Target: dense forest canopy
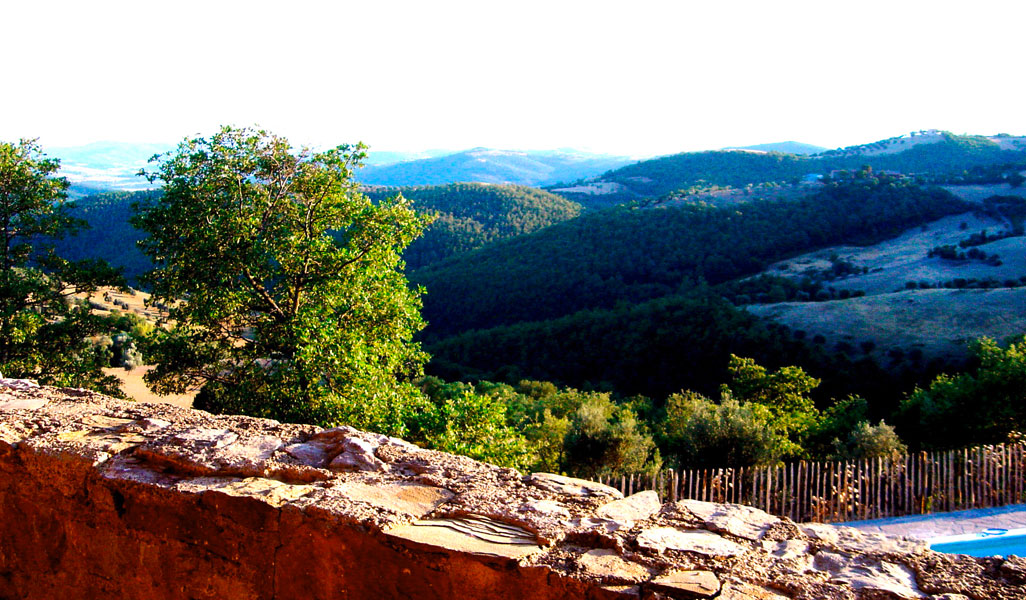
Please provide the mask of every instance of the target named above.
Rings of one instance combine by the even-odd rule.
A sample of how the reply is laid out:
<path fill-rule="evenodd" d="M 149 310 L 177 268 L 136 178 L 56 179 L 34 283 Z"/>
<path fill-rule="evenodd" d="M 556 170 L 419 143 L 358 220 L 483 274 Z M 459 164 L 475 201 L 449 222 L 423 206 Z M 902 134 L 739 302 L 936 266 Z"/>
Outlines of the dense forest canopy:
<path fill-rule="evenodd" d="M 576 217 L 581 211 L 580 205 L 553 194 L 532 187 L 513 185 L 496 185 L 477 183 L 457 183 L 445 185 L 390 188 L 372 188 L 367 195 L 379 202 L 400 193 L 412 202 L 415 210 L 423 214 L 433 215 L 435 219 L 422 236 L 403 253 L 408 269 L 415 269 L 480 247 L 489 243 L 522 235 Z"/>
<path fill-rule="evenodd" d="M 868 180 L 832 184 L 800 200 L 784 202 L 763 200 L 725 209 L 695 204 L 646 210 L 628 206 L 590 213 L 532 234 L 493 244 L 480 250 L 412 273 L 410 279 L 428 288 L 424 311 L 429 324 L 428 336 L 442 337 L 468 330 L 521 322 L 551 319 L 589 308 L 610 308 L 621 302 L 637 302 L 685 291 L 702 281 L 715 284 L 758 272 L 768 264 L 796 253 L 839 243 L 869 243 L 942 216 L 966 211 L 966 204 L 939 188 L 927 189 L 903 182 Z"/>

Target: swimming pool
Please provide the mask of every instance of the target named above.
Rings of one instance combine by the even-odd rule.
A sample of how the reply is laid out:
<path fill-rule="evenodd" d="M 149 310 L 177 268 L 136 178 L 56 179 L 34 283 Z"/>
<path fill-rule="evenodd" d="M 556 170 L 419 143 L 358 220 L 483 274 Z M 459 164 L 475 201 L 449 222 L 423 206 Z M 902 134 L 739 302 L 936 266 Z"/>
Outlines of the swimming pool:
<path fill-rule="evenodd" d="M 1005 557 L 1009 555 L 1026 556 L 1026 528 L 1009 530 L 1003 529 L 989 529 L 979 533 L 936 538 L 930 540 L 930 546 L 933 550 L 944 553 L 963 554 L 979 557 L 1000 556 Z"/>

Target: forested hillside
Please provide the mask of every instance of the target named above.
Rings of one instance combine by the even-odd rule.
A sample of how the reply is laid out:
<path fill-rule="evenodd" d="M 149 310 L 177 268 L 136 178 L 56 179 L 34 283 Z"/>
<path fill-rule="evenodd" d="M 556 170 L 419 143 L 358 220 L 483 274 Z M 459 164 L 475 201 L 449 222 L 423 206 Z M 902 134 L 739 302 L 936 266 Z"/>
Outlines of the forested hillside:
<path fill-rule="evenodd" d="M 586 310 L 555 319 L 467 332 L 428 346 L 434 358 L 429 368 L 433 373 L 452 380 L 475 379 L 518 381 L 523 378 L 547 380 L 577 387 L 611 389 L 625 395 L 642 394 L 659 400 L 686 387 L 715 398 L 720 384 L 728 379 L 728 358 L 733 354 L 754 358 L 758 363 L 774 368 L 797 364 L 824 381 L 816 396 L 820 402 L 854 393 L 877 400 L 873 406 L 875 418 L 883 418 L 894 406 L 895 390 L 908 387 L 906 379 L 918 377 L 919 373 L 888 373 L 858 354 L 848 356 L 795 338 L 789 329 L 755 317 L 724 300 L 716 290 L 705 287 L 688 293 L 631 305 L 626 303 L 610 309 Z"/>
<path fill-rule="evenodd" d="M 417 239 L 403 254 L 408 268 L 412 270 L 479 247 L 495 241 L 515 237 L 576 217 L 581 211 L 580 205 L 553 194 L 532 187 L 470 183 L 457 183 L 447 185 L 373 189 L 367 193 L 372 199 L 381 200 L 399 193 L 412 201 L 416 211 L 437 216 L 421 238 Z"/>
<path fill-rule="evenodd" d="M 576 217 L 581 211 L 580 205 L 539 189 L 522 186 L 476 184 L 451 184 L 442 186 L 422 186 L 407 188 L 376 188 L 367 194 L 379 202 L 400 192 L 412 200 L 416 211 L 437 216 L 435 222 L 403 253 L 409 270 L 415 269 L 475 249 L 492 242 L 525 234 Z M 124 268 L 126 276 L 132 281 L 151 266 L 135 245 L 144 235 L 129 223 L 133 202 L 140 202 L 160 192 L 152 191 L 134 192 L 109 192 L 88 196 L 77 200 L 71 214 L 87 222 L 91 228 L 57 242 L 58 248 L 63 255 L 73 259 L 90 258 L 103 258 L 115 266 Z"/>
<path fill-rule="evenodd" d="M 629 159 L 614 156 L 590 154 L 573 151 L 511 151 L 476 148 L 471 150 L 434 157 L 379 166 L 366 166 L 358 172 L 357 179 L 367 185 L 403 186 L 416 185 L 441 185 L 456 182 L 476 182 L 501 184 L 542 185 L 596 175 L 628 163 Z"/>
<path fill-rule="evenodd" d="M 712 185 L 739 187 L 766 182 L 788 182 L 811 175 L 825 175 L 842 170 L 853 172 L 868 166 L 875 171 L 890 171 L 915 176 L 923 181 L 941 182 L 961 180 L 975 170 L 998 165 L 1026 162 L 1026 145 L 1017 143 L 1015 138 L 954 135 L 948 132 L 937 132 L 926 136 L 904 137 L 807 156 L 773 152 L 768 153 L 739 150 L 682 153 L 639 162 L 575 184 L 549 186 L 555 192 L 583 203 L 605 203 L 657 196 L 693 186 Z"/>
<path fill-rule="evenodd" d="M 74 208 L 70 212 L 71 216 L 81 219 L 87 223 L 89 227 L 56 242 L 57 249 L 62 256 L 74 260 L 89 258 L 102 258 L 113 266 L 122 268 L 130 283 L 136 284 L 135 278 L 152 266 L 149 260 L 142 254 L 136 244 L 144 235 L 129 223 L 132 212 L 132 204 L 156 197 L 160 191 L 135 191 L 131 192 L 108 192 L 92 195 L 76 200 Z"/>
<path fill-rule="evenodd" d="M 764 266 L 789 255 L 836 243 L 870 243 L 932 219 L 966 210 L 966 204 L 938 188 L 925 189 L 904 182 L 882 182 L 872 179 L 827 185 L 822 190 L 799 200 L 785 202 L 762 200 L 727 208 L 693 205 L 645 209 L 628 206 L 590 213 L 529 235 L 494 244 L 480 250 L 412 273 L 410 279 L 427 287 L 424 309 L 429 336 L 438 338 L 473 329 L 556 318 L 589 308 L 610 308 L 621 302 L 633 303 L 686 291 L 703 281 L 715 284 L 758 272 Z"/>

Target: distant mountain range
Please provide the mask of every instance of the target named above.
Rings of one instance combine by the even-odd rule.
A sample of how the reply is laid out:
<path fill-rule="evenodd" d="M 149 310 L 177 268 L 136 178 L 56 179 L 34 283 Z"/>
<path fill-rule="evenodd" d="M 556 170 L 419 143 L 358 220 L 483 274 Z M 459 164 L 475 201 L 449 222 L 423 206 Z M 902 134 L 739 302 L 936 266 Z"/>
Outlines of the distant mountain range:
<path fill-rule="evenodd" d="M 632 158 L 587 153 L 566 149 L 550 151 L 513 151 L 476 148 L 468 151 L 428 150 L 419 152 L 371 151 L 357 177 L 364 184 L 385 186 L 438 185 L 459 182 L 472 182 L 539 186 L 590 177 L 630 163 Z M 138 144 L 111 142 L 98 142 L 80 146 L 49 148 L 45 149 L 48 154 L 61 160 L 62 174 L 73 183 L 72 195 L 78 197 L 102 191 L 131 191 L 153 187 L 137 174 L 152 156 L 173 149 L 169 144 Z"/>
<path fill-rule="evenodd" d="M 868 166 L 877 172 L 886 171 L 905 174 L 932 181 L 958 182 L 978 171 L 1019 164 L 1026 161 L 1026 137 L 1004 135 L 990 136 L 958 135 L 943 131 L 929 130 L 858 146 L 806 155 L 766 150 L 791 146 L 792 142 L 701 152 L 690 152 L 654 158 L 621 167 L 598 176 L 545 188 L 589 207 L 603 206 L 714 186 L 730 186 L 736 188 L 770 182 L 796 182 L 840 171 L 854 172 Z M 807 149 L 815 147 L 799 144 Z"/>
<path fill-rule="evenodd" d="M 154 187 L 138 174 L 152 156 L 170 150 L 173 146 L 166 144 L 137 144 L 114 142 L 96 142 L 84 145 L 69 147 L 43 148 L 47 154 L 61 160 L 61 172 L 73 185 L 71 192 L 73 196 L 81 196 L 107 190 L 132 191 Z"/>
<path fill-rule="evenodd" d="M 833 150 L 793 141 L 757 145 L 713 151 L 683 153 L 639 161 L 627 157 L 587 153 L 570 149 L 543 151 L 526 151 L 479 148 L 457 152 L 436 149 L 417 152 L 371 151 L 356 179 L 371 186 L 443 185 L 458 182 L 543 186 L 572 199 L 592 206 L 657 195 L 697 185 L 743 185 L 768 181 L 782 181 L 838 169 L 858 169 L 865 163 L 878 170 L 892 170 L 907 173 L 947 173 L 967 167 L 1017 161 L 1026 153 L 1026 138 L 1007 135 L 971 136 L 927 130 L 859 146 Z M 99 142 L 80 146 L 48 148 L 47 153 L 62 160 L 62 172 L 73 184 L 72 195 L 81 196 L 105 190 L 131 191 L 152 187 L 137 174 L 153 155 L 173 149 L 173 145 Z"/>
<path fill-rule="evenodd" d="M 372 185 L 397 186 L 416 185 L 441 185 L 454 182 L 472 182 L 539 186 L 594 176 L 630 163 L 631 158 L 584 153 L 572 150 L 542 151 L 517 151 L 477 148 L 447 155 L 380 166 L 368 165 L 356 174 L 361 183 Z"/>

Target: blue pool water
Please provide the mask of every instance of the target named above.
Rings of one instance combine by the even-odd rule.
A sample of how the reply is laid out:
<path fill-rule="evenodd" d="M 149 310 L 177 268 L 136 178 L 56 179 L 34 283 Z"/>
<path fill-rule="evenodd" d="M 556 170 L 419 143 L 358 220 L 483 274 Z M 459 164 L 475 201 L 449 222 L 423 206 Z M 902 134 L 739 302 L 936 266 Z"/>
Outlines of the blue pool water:
<path fill-rule="evenodd" d="M 1011 555 L 1026 556 L 1026 529 L 990 529 L 980 533 L 939 538 L 931 540 L 930 548 L 939 552 L 958 554 L 965 554 L 978 557 L 1000 556 L 1005 557 Z"/>

